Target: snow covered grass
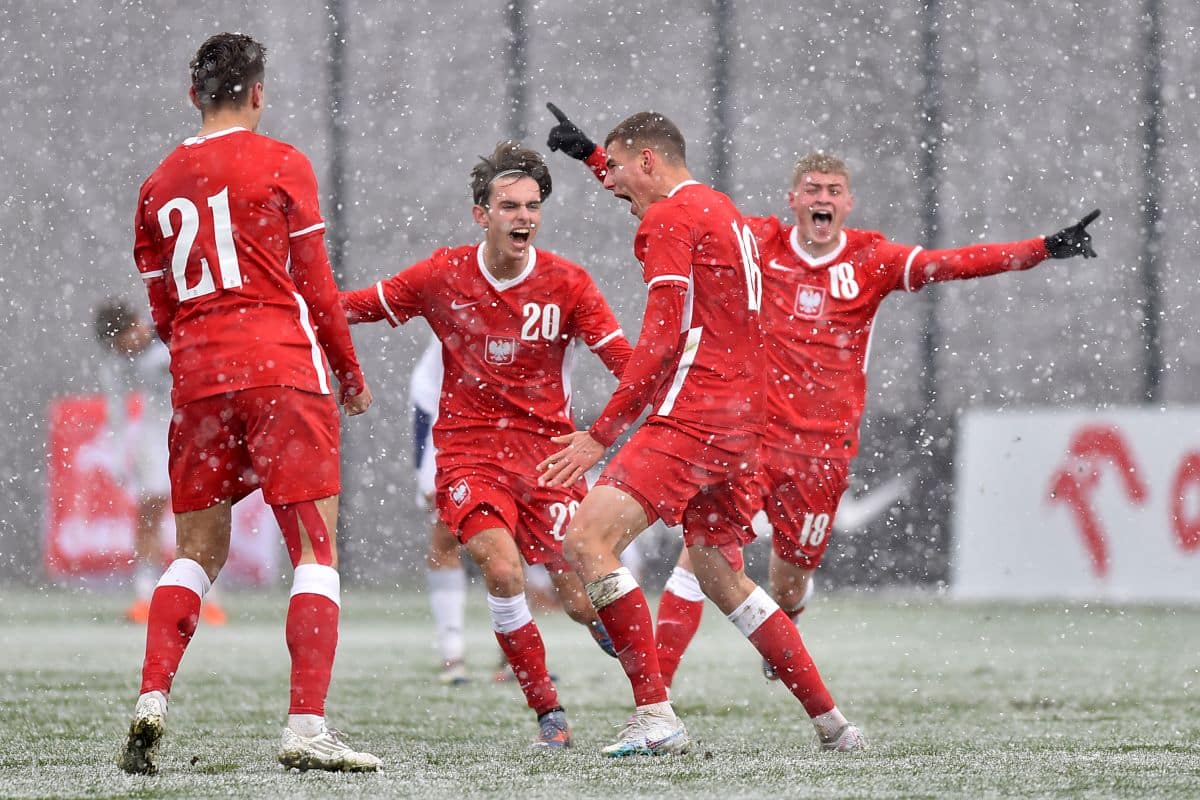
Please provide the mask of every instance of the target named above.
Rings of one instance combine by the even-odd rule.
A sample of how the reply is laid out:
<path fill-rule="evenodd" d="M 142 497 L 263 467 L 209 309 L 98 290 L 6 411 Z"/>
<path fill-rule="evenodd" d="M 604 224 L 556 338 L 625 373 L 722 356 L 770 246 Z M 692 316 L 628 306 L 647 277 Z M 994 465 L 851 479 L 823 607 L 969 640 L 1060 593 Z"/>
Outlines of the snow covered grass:
<path fill-rule="evenodd" d="M 990 605 L 962 606 L 923 595 L 818 595 L 801 628 L 841 707 L 872 739 L 868 754 L 845 756 L 817 752 L 809 725 L 786 690 L 759 677 L 757 654 L 712 607 L 675 683 L 676 704 L 696 742 L 689 756 L 609 762 L 597 754 L 632 708 L 628 687 L 615 662 L 601 654 L 584 631 L 557 614 L 538 615 L 576 740 L 567 753 L 531 753 L 525 748 L 536 727 L 515 686 L 489 681 L 498 652 L 488 629 L 481 596 L 473 595 L 469 623 L 470 686 L 439 687 L 423 597 L 410 589 L 390 594 L 351 587 L 345 592 L 341 644 L 328 711 L 331 723 L 386 762 L 385 773 L 359 776 L 282 772 L 274 757 L 287 700 L 287 661 L 282 629 L 285 595 L 225 594 L 232 621 L 225 629 L 200 629 L 176 681 L 158 777 L 126 777 L 112 764 L 135 697 L 144 633 L 118 621 L 124 598 L 63 590 L 3 590 L 0 616 L 0 797 L 527 797 L 535 798 L 714 797 L 908 798 L 945 797 L 1195 798 L 1200 791 L 1200 609 Z"/>

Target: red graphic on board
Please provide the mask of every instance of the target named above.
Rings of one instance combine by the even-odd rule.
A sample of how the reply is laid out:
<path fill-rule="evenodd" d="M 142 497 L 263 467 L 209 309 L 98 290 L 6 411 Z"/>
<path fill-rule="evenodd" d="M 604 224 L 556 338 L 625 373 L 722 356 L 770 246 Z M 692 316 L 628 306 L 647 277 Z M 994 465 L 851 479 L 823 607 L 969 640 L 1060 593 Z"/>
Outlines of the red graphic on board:
<path fill-rule="evenodd" d="M 1048 502 L 1066 504 L 1073 513 L 1096 575 L 1102 577 L 1108 575 L 1109 557 L 1105 533 L 1094 508 L 1093 497 L 1100 484 L 1102 470 L 1107 466 L 1114 467 L 1130 502 L 1140 505 L 1146 502 L 1147 490 L 1124 438 L 1116 427 L 1086 426 L 1079 429 L 1072 438 L 1064 465 L 1051 478 Z M 1196 477 L 1200 480 L 1200 471 Z"/>

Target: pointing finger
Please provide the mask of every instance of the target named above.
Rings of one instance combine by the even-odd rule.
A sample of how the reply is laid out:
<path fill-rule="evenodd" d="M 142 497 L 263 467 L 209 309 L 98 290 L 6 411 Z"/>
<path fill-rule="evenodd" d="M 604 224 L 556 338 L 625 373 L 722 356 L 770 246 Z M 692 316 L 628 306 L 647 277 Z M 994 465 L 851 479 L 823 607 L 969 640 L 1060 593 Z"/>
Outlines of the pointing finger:
<path fill-rule="evenodd" d="M 1101 213 L 1100 209 L 1096 209 L 1081 219 L 1077 226 L 1080 228 L 1085 228 L 1095 220 Z"/>
<path fill-rule="evenodd" d="M 546 105 L 549 111 L 555 116 L 559 123 L 565 123 L 569 121 L 567 116 L 555 105 L 551 102 L 547 102 Z"/>

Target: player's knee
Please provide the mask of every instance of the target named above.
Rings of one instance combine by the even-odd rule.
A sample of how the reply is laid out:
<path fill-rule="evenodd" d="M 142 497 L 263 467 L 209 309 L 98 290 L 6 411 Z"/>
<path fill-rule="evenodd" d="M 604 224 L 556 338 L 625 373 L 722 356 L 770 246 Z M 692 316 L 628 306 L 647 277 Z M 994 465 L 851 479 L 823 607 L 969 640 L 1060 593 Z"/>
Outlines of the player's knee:
<path fill-rule="evenodd" d="M 518 563 L 513 563 L 506 559 L 489 558 L 477 562 L 482 574 L 489 593 L 499 596 L 512 596 L 522 593 L 525 587 L 523 571 Z"/>

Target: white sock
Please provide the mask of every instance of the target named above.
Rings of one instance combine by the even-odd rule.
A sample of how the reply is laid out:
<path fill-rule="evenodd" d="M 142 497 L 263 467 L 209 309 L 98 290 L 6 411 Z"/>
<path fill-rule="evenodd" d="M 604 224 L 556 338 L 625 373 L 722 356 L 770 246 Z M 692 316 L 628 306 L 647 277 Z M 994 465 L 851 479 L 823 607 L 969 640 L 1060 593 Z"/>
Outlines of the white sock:
<path fill-rule="evenodd" d="M 156 690 L 139 695 L 138 702 L 139 702 L 146 697 L 156 697 L 161 703 L 164 710 L 167 708 L 167 698 L 165 694 L 157 689 Z"/>
<path fill-rule="evenodd" d="M 309 714 L 288 714 L 288 727 L 299 735 L 309 738 L 316 736 L 325 728 L 325 716 Z"/>
<path fill-rule="evenodd" d="M 834 737 L 841 728 L 848 724 L 848 720 L 844 716 L 836 707 L 825 713 L 812 718 L 811 720 L 820 738 L 825 741 L 830 740 Z"/>
<path fill-rule="evenodd" d="M 462 567 L 448 569 L 428 570 L 426 574 L 430 606 L 434 623 L 436 644 L 443 662 L 463 661 L 465 650 L 464 622 L 466 594 L 466 575 Z"/>
<path fill-rule="evenodd" d="M 670 701 L 667 701 L 639 706 L 637 706 L 637 711 L 652 713 L 661 716 L 674 717 L 676 716 Z"/>

